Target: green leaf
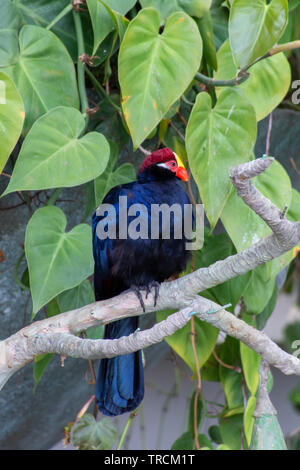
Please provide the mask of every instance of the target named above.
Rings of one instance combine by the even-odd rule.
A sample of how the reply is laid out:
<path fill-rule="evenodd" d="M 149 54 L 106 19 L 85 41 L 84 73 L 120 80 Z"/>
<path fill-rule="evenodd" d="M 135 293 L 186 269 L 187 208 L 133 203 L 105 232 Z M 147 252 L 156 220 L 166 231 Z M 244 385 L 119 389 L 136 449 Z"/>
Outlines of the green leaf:
<path fill-rule="evenodd" d="M 43 375 L 48 365 L 54 356 L 54 354 L 41 354 L 43 355 L 36 356 L 34 359 L 33 373 L 34 377 L 34 390 L 35 392 L 37 386 Z"/>
<path fill-rule="evenodd" d="M 248 446 L 250 445 L 251 441 L 252 434 L 254 422 L 254 419 L 253 414 L 255 410 L 256 406 L 256 401 L 257 401 L 255 396 L 250 396 L 250 397 L 247 402 L 247 404 L 244 415 L 244 430 Z"/>
<path fill-rule="evenodd" d="M 73 425 L 71 432 L 71 444 L 79 450 L 107 450 L 112 448 L 117 438 L 117 429 L 115 423 L 109 418 L 105 417 L 97 422 L 92 414 L 86 413 Z"/>
<path fill-rule="evenodd" d="M 251 3 L 247 0 L 234 0 L 230 10 L 229 27 L 229 38 L 235 61 L 238 67 L 243 68 L 268 52 L 279 39 L 283 33 L 287 23 L 288 17 L 288 7 L 287 0 L 273 0 L 268 4 L 263 0 L 251 0 Z"/>
<path fill-rule="evenodd" d="M 196 337 L 195 337 L 199 367 L 201 368 L 210 355 L 215 345 L 218 335 L 218 330 L 214 327 L 202 321 L 195 317 L 195 325 Z M 172 348 L 186 363 L 195 374 L 196 372 L 196 367 L 194 354 L 191 339 L 191 327 L 190 322 L 188 324 L 170 336 L 164 339 Z M 157 312 L 157 321 L 163 321 L 169 314 L 174 312 L 168 311 Z"/>
<path fill-rule="evenodd" d="M 193 20 L 183 12 L 175 12 L 168 19 L 162 34 L 159 33 L 160 25 L 160 16 L 156 9 L 149 8 L 140 11 L 138 15 L 130 22 L 121 45 L 119 55 L 119 78 L 122 94 L 122 105 L 124 116 L 132 137 L 135 149 L 141 144 L 164 117 L 172 104 L 181 96 L 192 80 L 200 65 L 202 54 L 202 41 L 197 26 Z"/>
<path fill-rule="evenodd" d="M 64 107 L 57 107 L 39 118 L 34 124 L 25 139 L 8 186 L 4 194 L 21 190 L 34 190 L 58 187 L 69 187 L 78 185 L 93 179 L 103 172 L 109 159 L 109 146 L 104 136 L 96 132 L 92 132 L 80 137 L 85 127 L 85 121 L 83 116 L 77 109 Z"/>
<path fill-rule="evenodd" d="M 219 422 L 220 430 L 221 435 L 223 443 L 233 450 L 239 450 L 241 447 L 242 436 L 243 418 L 243 414 L 239 414 L 226 418 L 221 418 Z"/>
<path fill-rule="evenodd" d="M 222 385 L 225 395 L 228 409 L 230 410 L 237 409 L 243 406 L 242 380 L 241 373 L 229 368 L 225 367 L 220 364 L 219 367 L 219 372 Z M 239 366 L 239 356 L 240 358 L 239 349 L 239 342 L 233 338 L 227 336 L 225 341 L 220 348 L 220 356 L 219 356 L 223 363 L 230 366 Z"/>
<path fill-rule="evenodd" d="M 64 312 L 80 308 L 94 302 L 95 298 L 93 290 L 90 283 L 86 278 L 82 283 L 75 287 L 71 289 L 65 291 L 58 295 L 57 300 L 58 305 L 60 310 L 60 312 Z"/>
<path fill-rule="evenodd" d="M 0 139 L 1 143 L 0 152 L 0 174 L 3 169 L 7 160 L 16 144 L 21 133 L 25 116 L 23 102 L 13 82 L 7 75 L 0 71 Z"/>
<path fill-rule="evenodd" d="M 108 192 L 114 187 L 118 185 L 128 183 L 136 179 L 136 173 L 132 164 L 126 163 L 115 169 L 117 163 L 118 157 L 118 146 L 112 141 L 110 141 L 110 158 L 107 166 L 105 170 L 99 177 L 94 180 L 94 186 L 96 206 L 100 205 Z"/>
<path fill-rule="evenodd" d="M 270 300 L 274 291 L 276 284 L 276 280 L 275 278 L 276 274 L 272 274 L 273 269 L 272 269 L 274 261 L 259 266 L 252 271 L 250 281 L 244 294 L 244 301 L 247 307 L 247 311 L 252 314 L 260 314 L 264 309 Z"/>
<path fill-rule="evenodd" d="M 195 449 L 195 440 L 192 434 L 189 431 L 184 433 L 175 441 L 171 447 L 171 450 L 191 450 Z"/>
<path fill-rule="evenodd" d="M 65 230 L 67 222 L 64 213 L 58 208 L 54 206 L 49 206 L 41 208 L 34 212 L 27 226 L 25 241 L 25 251 L 29 270 L 30 282 L 33 304 L 33 317 L 40 308 L 60 293 L 79 284 L 93 272 L 92 240 L 91 227 L 85 224 L 78 225 L 66 234 Z"/>
<path fill-rule="evenodd" d="M 114 26 L 118 33 L 120 39 L 120 43 L 122 41 L 126 31 L 129 21 L 126 17 L 114 10 L 109 7 L 104 1 L 100 0 L 97 1 L 100 1 L 104 5 L 110 17 L 114 24 Z"/>
<path fill-rule="evenodd" d="M 53 108 L 60 105 L 78 108 L 79 104 L 74 65 L 65 47 L 57 37 L 51 32 L 37 26 L 25 25 L 21 30 L 19 36 L 19 44 L 20 50 L 19 55 L 14 64 L 3 69 L 13 80 L 25 104 L 26 117 L 24 127 L 24 132 L 28 131 L 31 126 L 38 117 Z"/>
<path fill-rule="evenodd" d="M 143 8 L 150 7 L 156 8 L 159 12 L 162 18 L 166 18 L 174 12 L 179 11 L 184 11 L 188 14 L 200 18 L 205 15 L 208 11 L 211 5 L 212 0 L 139 0 Z"/>
<path fill-rule="evenodd" d="M 219 426 L 215 425 L 213 425 L 209 427 L 208 431 L 209 437 L 210 435 L 211 440 L 217 444 L 222 444 L 222 439 Z"/>
<path fill-rule="evenodd" d="M 17 9 L 13 3 L 9 0 L 2 0 L 0 7 L 0 66 L 7 66 L 12 64 L 17 59 L 19 50 L 18 43 L 18 31 L 21 26 L 21 17 Z"/>
<path fill-rule="evenodd" d="M 275 285 L 273 291 L 273 292 L 270 299 L 262 311 L 257 315 L 255 319 L 256 321 L 256 327 L 260 330 L 262 330 L 265 326 L 269 318 L 272 314 L 276 305 L 277 300 L 278 290 L 276 284 Z"/>
<path fill-rule="evenodd" d="M 249 70 L 250 76 L 246 81 L 239 85 L 239 89 L 243 91 L 255 109 L 257 121 L 259 121 L 268 115 L 272 110 L 276 108 L 286 95 L 289 90 L 291 79 L 290 65 L 284 54 L 280 53 L 263 60 L 252 66 Z M 229 43 L 227 40 L 221 47 L 217 54 L 218 66 L 218 70 L 214 75 L 215 79 L 229 80 L 237 76 L 237 68 L 234 63 Z M 217 89 L 217 96 L 223 89 Z"/>
<path fill-rule="evenodd" d="M 115 25 L 105 5 L 119 14 L 124 15 L 134 6 L 137 0 L 106 0 L 103 2 L 100 0 L 87 0 L 87 5 L 89 10 L 93 28 L 94 36 L 94 42 L 93 55 L 95 54 L 99 46 L 105 38 L 115 27 Z"/>
<path fill-rule="evenodd" d="M 228 13 L 227 8 L 222 7 L 222 2 L 213 0 L 212 6 L 210 11 L 212 19 L 212 23 L 214 35 L 214 41 L 216 45 L 217 51 L 220 47 L 228 37 Z"/>
<path fill-rule="evenodd" d="M 211 96 L 207 93 L 199 93 L 189 119 L 186 134 L 186 146 L 191 170 L 198 187 L 205 211 L 212 228 L 214 228 L 232 191 L 232 184 L 229 176 L 232 168 L 236 165 L 248 161 L 256 138 L 256 122 L 254 109 L 245 97 L 236 89 L 224 89 L 219 96 L 216 106 L 212 108 Z"/>
<path fill-rule="evenodd" d="M 201 450 L 213 450 L 213 446 L 212 443 L 208 437 L 204 434 L 199 434 L 198 437 L 198 439 Z"/>
<path fill-rule="evenodd" d="M 43 27 L 43 28 L 47 27 L 68 4 L 70 4 L 70 0 L 50 0 L 51 4 L 50 7 L 49 0 L 12 0 L 12 1 L 22 18 L 24 24 L 30 24 Z M 78 53 L 77 38 L 72 13 L 70 12 L 65 16 L 51 28 L 51 31 L 60 38 L 67 48 L 73 59 L 77 61 Z M 83 30 L 85 47 L 85 51 L 88 55 L 92 53 L 93 41 L 92 26 L 90 20 L 89 15 L 82 12 L 80 13 L 83 26 Z"/>

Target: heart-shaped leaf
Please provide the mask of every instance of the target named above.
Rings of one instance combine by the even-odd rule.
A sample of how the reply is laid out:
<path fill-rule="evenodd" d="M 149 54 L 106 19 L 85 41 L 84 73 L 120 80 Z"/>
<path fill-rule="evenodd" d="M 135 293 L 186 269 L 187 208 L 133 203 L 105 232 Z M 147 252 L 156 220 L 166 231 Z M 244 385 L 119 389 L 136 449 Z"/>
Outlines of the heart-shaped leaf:
<path fill-rule="evenodd" d="M 284 54 L 280 53 L 261 61 L 254 65 L 249 69 L 250 77 L 238 87 L 244 92 L 255 109 L 256 113 L 256 117 L 258 121 L 269 115 L 272 110 L 276 108 L 286 95 L 289 89 L 291 80 L 291 72 L 289 63 Z M 234 64 L 229 42 L 227 40 L 221 47 L 217 54 L 218 66 L 218 70 L 215 74 L 213 78 L 226 80 L 234 78 L 237 74 L 237 68 Z M 217 89 L 217 95 L 223 89 Z"/>
<path fill-rule="evenodd" d="M 60 293 L 79 284 L 93 272 L 92 240 L 91 228 L 86 224 L 82 224 L 78 225 L 68 232 L 65 232 L 67 222 L 64 214 L 61 209 L 54 206 L 48 206 L 37 210 L 31 218 L 27 226 L 25 241 L 25 250 L 29 271 L 31 291 L 33 302 L 33 317 L 40 308 Z"/>
<path fill-rule="evenodd" d="M 22 130 L 25 115 L 23 102 L 13 82 L 7 75 L 0 71 L 0 139 L 1 143 L 0 150 L 0 172 L 2 171 L 8 158 L 17 142 Z"/>
<path fill-rule="evenodd" d="M 91 132 L 80 138 L 80 134 L 84 131 L 85 123 L 83 115 L 74 108 L 62 107 L 57 107 L 39 118 L 34 124 L 24 141 L 9 184 L 4 194 L 20 190 L 34 190 L 58 187 L 68 187 L 78 185 L 93 179 L 103 172 L 107 164 L 109 156 L 109 146 L 104 136 L 97 132 Z"/>
<path fill-rule="evenodd" d="M 236 165 L 247 161 L 254 145 L 256 136 L 256 121 L 254 109 L 245 97 L 236 89 L 226 88 L 220 94 L 216 106 L 212 108 L 211 96 L 207 93 L 200 93 L 197 98 L 188 122 L 186 134 L 186 144 L 189 162 L 192 173 L 199 189 L 201 198 L 208 218 L 212 227 L 214 227 L 232 191 L 232 184 L 229 177 L 231 169 Z"/>
<path fill-rule="evenodd" d="M 13 0 L 13 4 L 18 11 L 23 20 L 23 24 L 27 24 L 39 26 L 46 28 L 57 16 L 61 12 L 70 4 L 70 0 L 50 0 L 50 5 L 48 0 Z M 73 16 L 71 11 L 67 14 L 54 25 L 51 27 L 51 31 L 63 42 L 74 60 L 77 60 L 78 54 L 78 48 Z M 92 53 L 93 43 L 93 36 L 92 27 L 89 15 L 81 14 L 85 47 L 85 51 L 88 55 Z"/>
<path fill-rule="evenodd" d="M 287 23 L 288 17 L 288 5 L 287 0 L 272 0 L 268 5 L 265 0 L 238 0 L 234 0 L 230 10 L 229 29 L 229 39 L 235 62 L 238 67 L 242 68 L 252 63 L 254 60 L 268 52 L 279 39 L 283 33 Z"/>
<path fill-rule="evenodd" d="M 78 108 L 79 104 L 74 65 L 65 47 L 55 34 L 37 26 L 25 25 L 21 30 L 19 36 L 19 54 L 14 64 L 3 69 L 13 80 L 25 104 L 26 116 L 24 127 L 24 131 L 27 132 L 38 116 L 45 113 L 54 107 L 62 105 Z"/>
<path fill-rule="evenodd" d="M 101 43 L 109 33 L 115 28 L 115 24 L 108 11 L 105 5 L 119 14 L 124 15 L 134 6 L 137 0 L 104 0 L 103 2 L 100 0 L 87 0 L 87 3 L 92 23 L 94 35 L 94 45 L 93 54 L 95 54 L 98 48 Z"/>
<path fill-rule="evenodd" d="M 2 0 L 0 7 L 0 66 L 7 66 L 12 64 L 17 59 L 19 51 L 18 42 L 18 31 L 21 26 L 21 17 L 15 5 L 9 0 Z"/>
<path fill-rule="evenodd" d="M 136 172 L 132 164 L 126 163 L 122 165 L 115 169 L 117 163 L 118 157 L 118 148 L 116 144 L 112 140 L 110 143 L 110 156 L 108 164 L 104 172 L 97 178 L 94 181 L 95 202 L 97 207 L 103 200 L 109 190 L 118 185 L 128 183 L 136 179 Z"/>
<path fill-rule="evenodd" d="M 200 18 L 206 14 L 210 8 L 212 0 L 139 0 L 143 8 L 150 7 L 156 8 L 159 12 L 162 18 L 167 18 L 171 14 L 176 11 L 184 11 L 188 14 Z"/>
<path fill-rule="evenodd" d="M 172 104 L 178 99 L 188 86 L 199 68 L 202 55 L 202 41 L 197 26 L 193 20 L 183 12 L 176 12 L 169 17 L 161 35 L 159 32 L 161 21 L 158 11 L 152 8 L 148 8 L 140 11 L 138 15 L 130 22 L 121 45 L 119 56 L 119 78 L 122 94 L 122 105 L 125 119 L 131 134 L 135 149 L 143 142 L 165 115 Z"/>
<path fill-rule="evenodd" d="M 71 432 L 71 443 L 80 450 L 107 450 L 112 448 L 117 438 L 117 428 L 113 421 L 109 418 L 104 417 L 100 421 L 96 421 L 93 415 L 86 413 L 73 425 Z"/>
<path fill-rule="evenodd" d="M 201 321 L 195 317 L 194 320 L 196 335 L 196 344 L 199 367 L 203 365 L 209 357 L 216 343 L 218 335 L 218 330 L 209 324 Z M 191 340 L 190 341 L 191 333 L 191 325 L 190 322 L 188 324 L 170 336 L 164 339 L 172 348 L 186 363 L 195 374 L 197 370 L 194 353 Z M 167 318 L 171 311 L 161 311 L 157 313 L 157 321 L 161 321 Z"/>

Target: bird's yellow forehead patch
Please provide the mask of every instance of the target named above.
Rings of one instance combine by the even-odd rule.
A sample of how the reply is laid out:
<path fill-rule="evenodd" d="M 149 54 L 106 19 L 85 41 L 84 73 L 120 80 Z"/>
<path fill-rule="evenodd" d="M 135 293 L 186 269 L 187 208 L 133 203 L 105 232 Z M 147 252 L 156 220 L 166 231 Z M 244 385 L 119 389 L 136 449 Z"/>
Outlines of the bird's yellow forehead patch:
<path fill-rule="evenodd" d="M 182 167 L 185 168 L 185 167 L 179 156 L 174 152 L 173 152 L 175 156 L 177 163 L 178 167 Z"/>

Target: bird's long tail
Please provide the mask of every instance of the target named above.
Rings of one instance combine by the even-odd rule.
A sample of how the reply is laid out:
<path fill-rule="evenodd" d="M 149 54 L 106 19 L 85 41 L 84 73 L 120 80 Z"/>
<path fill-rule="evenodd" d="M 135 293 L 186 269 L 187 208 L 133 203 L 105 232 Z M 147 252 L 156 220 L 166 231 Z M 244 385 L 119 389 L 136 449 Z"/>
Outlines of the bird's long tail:
<path fill-rule="evenodd" d="M 96 396 L 99 410 L 106 415 L 110 416 L 114 416 L 135 410 L 142 400 L 144 395 L 144 376 L 141 351 L 108 359 L 102 359 L 100 362 L 96 386 Z M 138 317 L 131 317 L 108 324 L 105 328 L 105 339 L 114 339 L 129 335 L 138 329 Z"/>

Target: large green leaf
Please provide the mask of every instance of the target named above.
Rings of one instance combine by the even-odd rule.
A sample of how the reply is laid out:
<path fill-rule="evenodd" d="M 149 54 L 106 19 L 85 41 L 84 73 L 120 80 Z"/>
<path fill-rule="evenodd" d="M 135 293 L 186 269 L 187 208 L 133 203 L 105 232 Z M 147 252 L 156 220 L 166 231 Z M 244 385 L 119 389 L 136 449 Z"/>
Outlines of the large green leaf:
<path fill-rule="evenodd" d="M 79 104 L 74 65 L 65 47 L 57 37 L 51 32 L 37 26 L 25 25 L 21 30 L 19 36 L 19 44 L 20 50 L 19 55 L 14 65 L 4 68 L 4 71 L 13 79 L 25 105 L 26 115 L 24 130 L 27 132 L 35 120 L 42 114 L 57 106 L 63 105 L 78 108 Z"/>
<path fill-rule="evenodd" d="M 109 191 L 111 189 L 115 186 L 122 184 L 128 183 L 136 179 L 136 173 L 132 164 L 126 163 L 123 164 L 117 168 L 115 168 L 117 163 L 118 157 L 118 147 L 112 140 L 110 143 L 110 156 L 108 164 L 105 170 L 99 177 L 94 180 L 95 202 L 97 206 L 102 203 L 103 199 Z"/>
<path fill-rule="evenodd" d="M 84 116 L 75 108 L 57 107 L 39 118 L 34 124 L 24 141 L 9 184 L 4 194 L 19 190 L 34 190 L 58 187 L 68 187 L 78 185 L 93 179 L 103 172 L 107 164 L 109 156 L 109 146 L 104 136 L 96 132 L 91 132 L 79 138 L 85 127 Z"/>
<path fill-rule="evenodd" d="M 3 169 L 8 158 L 17 142 L 22 130 L 25 114 L 22 100 L 14 84 L 8 76 L 4 73 L 0 71 L 0 139 L 1 143 L 0 152 L 0 174 Z"/>
<path fill-rule="evenodd" d="M 64 213 L 58 208 L 54 206 L 49 206 L 37 210 L 33 215 L 27 226 L 25 241 L 25 251 L 29 270 L 30 282 L 33 304 L 33 314 L 36 314 L 40 308 L 60 293 L 79 284 L 93 272 L 92 240 L 91 228 L 85 224 L 81 224 L 75 227 L 69 232 L 65 232 L 67 222 Z"/>
<path fill-rule="evenodd" d="M 282 35 L 287 23 L 288 17 L 288 5 L 287 0 L 272 0 L 268 5 L 265 0 L 234 0 L 230 10 L 229 29 L 229 38 L 236 65 L 241 68 L 246 66 L 269 51 Z"/>
<path fill-rule="evenodd" d="M 211 5 L 212 0 L 139 0 L 143 8 L 152 7 L 156 8 L 159 12 L 162 18 L 166 18 L 176 11 L 184 11 L 190 15 L 200 18 L 205 15 L 208 11 Z"/>
<path fill-rule="evenodd" d="M 21 17 L 17 9 L 14 4 L 12 4 L 10 0 L 2 0 L 0 6 L 0 66 L 4 66 L 11 65 L 16 60 L 17 60 L 19 48 L 18 45 L 18 32 L 21 25 Z"/>
<path fill-rule="evenodd" d="M 122 105 L 125 119 L 130 131 L 135 149 L 141 144 L 158 124 L 173 103 L 178 99 L 188 86 L 199 68 L 202 55 L 202 41 L 196 23 L 185 12 L 175 12 L 168 19 L 161 35 L 160 31 L 160 17 L 158 11 L 152 8 L 148 8 L 140 11 L 128 27 L 121 45 L 119 56 L 119 78 L 122 94 Z"/>
<path fill-rule="evenodd" d="M 190 167 L 194 178 L 197 184 L 206 214 L 212 227 L 214 227 L 232 191 L 232 184 L 229 177 L 231 169 L 236 165 L 247 161 L 255 141 L 256 135 L 256 122 L 254 109 L 245 97 L 236 89 L 225 89 L 221 92 L 215 107 L 213 109 L 210 95 L 206 93 L 200 93 L 197 98 L 188 122 L 186 137 L 186 144 Z"/>
<path fill-rule="evenodd" d="M 195 337 L 199 367 L 203 365 L 209 357 L 215 345 L 218 335 L 218 330 L 209 324 L 201 321 L 195 317 L 195 325 L 196 339 Z M 192 371 L 196 373 L 196 364 L 191 339 L 191 325 L 190 322 L 188 324 L 170 336 L 164 339 L 186 363 L 190 367 Z M 157 312 L 157 321 L 162 321 L 172 312 L 168 311 Z"/>
<path fill-rule="evenodd" d="M 43 28 L 47 27 L 68 4 L 70 4 L 70 0 L 12 0 L 13 5 L 14 4 L 22 18 L 24 23 L 43 27 Z M 78 49 L 77 40 L 73 17 L 71 11 L 51 28 L 52 32 L 56 34 L 64 43 L 74 60 L 78 58 Z M 86 54 L 91 54 L 93 46 L 93 35 L 91 21 L 88 13 L 80 12 L 81 19 L 83 27 L 85 50 Z"/>
<path fill-rule="evenodd" d="M 246 95 L 254 107 L 256 112 L 256 116 L 258 121 L 267 116 L 283 99 L 289 90 L 291 79 L 290 65 L 283 53 L 281 53 L 260 61 L 249 69 L 250 77 L 243 83 L 239 87 Z M 221 79 L 225 80 L 234 78 L 237 74 L 237 68 L 234 63 L 229 43 L 227 40 L 221 47 L 217 53 L 218 69 L 214 76 L 217 79 Z M 220 91 L 217 88 L 217 95 Z"/>
<path fill-rule="evenodd" d="M 103 2 L 100 0 L 87 0 L 87 3 L 91 18 L 93 28 L 94 36 L 94 42 L 93 55 L 95 53 L 101 43 L 105 38 L 115 27 L 114 22 L 111 17 L 108 11 L 105 7 L 103 3 L 113 10 L 122 15 L 125 15 L 135 4 L 137 0 L 104 0 Z"/>
<path fill-rule="evenodd" d="M 71 444 L 81 450 L 107 450 L 112 448 L 117 438 L 117 429 L 115 423 L 109 418 L 105 417 L 97 422 L 93 415 L 86 413 L 73 425 L 71 432 Z"/>

